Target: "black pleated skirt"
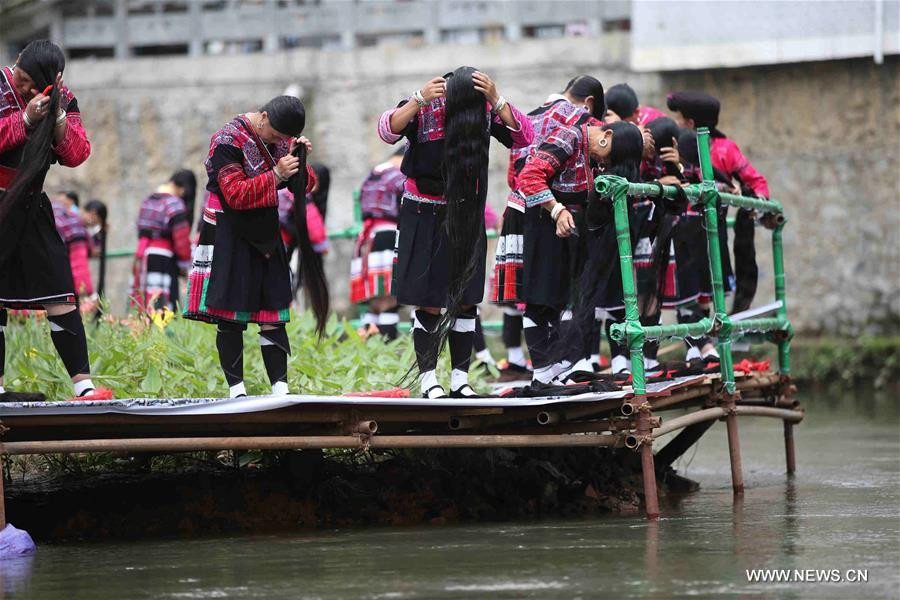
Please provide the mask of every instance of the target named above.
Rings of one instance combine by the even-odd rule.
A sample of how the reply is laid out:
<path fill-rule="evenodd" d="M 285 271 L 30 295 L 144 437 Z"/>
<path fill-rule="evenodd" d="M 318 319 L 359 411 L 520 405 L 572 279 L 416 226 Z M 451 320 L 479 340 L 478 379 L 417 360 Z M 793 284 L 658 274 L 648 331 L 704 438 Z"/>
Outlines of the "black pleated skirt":
<path fill-rule="evenodd" d="M 37 309 L 50 304 L 76 304 L 68 250 L 56 229 L 52 208 L 48 197 L 43 192 L 33 192 L 16 206 L 0 225 L 0 307 L 16 309 Z"/>
<path fill-rule="evenodd" d="M 405 195 L 401 205 L 391 290 L 400 304 L 427 307 L 446 307 L 448 294 L 450 245 L 445 225 L 446 206 L 429 202 L 421 202 Z M 480 304 L 484 295 L 486 264 L 486 238 L 483 233 L 480 240 L 472 243 L 475 263 L 475 271 L 465 287 L 461 303 L 465 305 Z"/>

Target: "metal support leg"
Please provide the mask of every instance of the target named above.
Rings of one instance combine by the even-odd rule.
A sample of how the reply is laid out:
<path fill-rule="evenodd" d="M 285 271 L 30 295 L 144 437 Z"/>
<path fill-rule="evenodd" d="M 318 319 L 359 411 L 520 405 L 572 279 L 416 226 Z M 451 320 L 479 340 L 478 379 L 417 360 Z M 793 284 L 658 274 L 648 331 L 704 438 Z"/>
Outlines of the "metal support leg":
<path fill-rule="evenodd" d="M 649 402 L 643 398 L 639 398 L 638 427 L 637 431 L 638 437 L 641 441 L 639 448 L 641 455 L 642 474 L 646 513 L 647 519 L 654 520 L 659 519 L 659 506 L 656 475 L 652 445 L 651 411 Z"/>
<path fill-rule="evenodd" d="M 742 465 L 737 420 L 737 416 L 734 411 L 738 394 L 739 393 L 731 394 L 723 393 L 723 403 L 726 409 L 729 411 L 726 417 L 726 422 L 733 488 L 734 495 L 742 495 L 744 491 L 744 486 L 742 472 Z"/>
<path fill-rule="evenodd" d="M 795 448 L 793 430 L 794 424 L 788 421 L 783 421 L 786 459 L 786 472 L 789 474 L 793 474 L 796 468 L 795 457 Z"/>
<path fill-rule="evenodd" d="M 0 456 L 0 531 L 6 527 L 5 502 L 4 475 L 5 471 L 4 466 L 4 460 L 2 456 Z"/>

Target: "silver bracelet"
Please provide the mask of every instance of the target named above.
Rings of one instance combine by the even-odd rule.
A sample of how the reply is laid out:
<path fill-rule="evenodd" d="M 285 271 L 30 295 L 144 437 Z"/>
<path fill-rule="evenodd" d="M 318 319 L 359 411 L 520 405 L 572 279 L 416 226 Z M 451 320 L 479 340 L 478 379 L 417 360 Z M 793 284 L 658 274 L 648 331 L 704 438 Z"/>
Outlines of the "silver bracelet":
<path fill-rule="evenodd" d="M 66 111 L 62 111 L 61 114 L 56 117 L 56 119 L 55 123 L 57 126 L 62 124 L 66 119 L 67 115 Z"/>
<path fill-rule="evenodd" d="M 497 102 L 494 106 L 492 110 L 493 114 L 499 114 L 506 105 L 508 101 L 501 95 Z"/>
<path fill-rule="evenodd" d="M 289 179 L 284 177 L 277 171 L 277 168 L 273 168 L 273 172 L 276 178 L 279 182 L 285 182 Z"/>
<path fill-rule="evenodd" d="M 565 208 L 564 204 L 558 202 L 551 210 L 551 217 L 554 221 L 557 221 L 559 215 Z"/>
<path fill-rule="evenodd" d="M 420 108 L 424 108 L 428 103 L 424 98 L 420 90 L 416 90 L 413 96 Z"/>
<path fill-rule="evenodd" d="M 23 121 L 26 128 L 30 128 L 34 125 L 33 124 L 28 116 L 27 111 L 23 111 Z"/>

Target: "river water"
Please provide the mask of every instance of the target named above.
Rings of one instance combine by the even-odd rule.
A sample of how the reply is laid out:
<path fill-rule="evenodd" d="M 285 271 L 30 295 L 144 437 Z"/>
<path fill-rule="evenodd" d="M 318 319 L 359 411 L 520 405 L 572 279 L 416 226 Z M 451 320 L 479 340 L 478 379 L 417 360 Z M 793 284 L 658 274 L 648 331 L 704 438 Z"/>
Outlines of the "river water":
<path fill-rule="evenodd" d="M 887 598 L 900 596 L 900 420 L 897 399 L 893 394 L 845 396 L 817 391 L 801 398 L 809 414 L 796 429 L 798 474 L 792 479 L 785 476 L 782 429 L 780 421 L 747 418 L 740 421 L 746 492 L 742 501 L 733 501 L 724 424 L 716 424 L 677 465 L 681 473 L 702 483 L 699 492 L 664 502 L 661 521 L 652 524 L 637 515 L 520 523 L 344 530 L 264 536 L 244 536 L 114 543 L 40 545 L 36 557 L 0 563 L 1 597 L 64 600 L 255 598 L 264 599 L 311 598 L 669 598 L 673 597 L 726 598 Z M 791 569 L 791 577 L 822 577 L 806 569 L 826 570 L 825 577 L 844 581 L 761 583 L 748 581 L 747 569 Z M 868 582 L 847 582 L 848 575 Z"/>

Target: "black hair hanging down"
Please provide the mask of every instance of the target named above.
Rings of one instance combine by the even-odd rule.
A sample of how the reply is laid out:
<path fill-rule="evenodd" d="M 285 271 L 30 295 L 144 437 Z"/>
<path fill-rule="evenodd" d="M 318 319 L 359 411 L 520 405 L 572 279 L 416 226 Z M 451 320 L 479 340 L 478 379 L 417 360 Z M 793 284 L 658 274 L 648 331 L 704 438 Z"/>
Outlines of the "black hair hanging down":
<path fill-rule="evenodd" d="M 302 143 L 297 143 L 292 153 L 300 159 L 299 171 L 288 182 L 288 186 L 294 197 L 294 222 L 297 232 L 296 237 L 300 254 L 300 268 L 303 278 L 305 291 L 316 320 L 316 331 L 319 336 L 323 335 L 328 315 L 330 299 L 322 264 L 318 259 L 309 238 L 306 219 L 306 189 L 307 185 L 306 146 Z"/>
<path fill-rule="evenodd" d="M 98 234 L 100 255 L 99 256 L 99 275 L 97 289 L 96 291 L 99 298 L 103 298 L 105 294 L 106 264 L 107 262 L 107 227 L 108 209 L 105 203 L 99 200 L 95 199 L 90 201 L 84 206 L 83 210 L 87 212 L 95 212 L 100 220 L 100 230 Z M 96 312 L 95 320 L 99 319 L 102 312 L 99 306 Z"/>
<path fill-rule="evenodd" d="M 490 133 L 486 97 L 475 89 L 472 76 L 476 69 L 469 67 L 460 67 L 447 76 L 447 81 L 444 126 L 445 130 L 443 172 L 445 182 L 444 197 L 447 202 L 445 224 L 449 242 L 449 280 L 446 310 L 439 323 L 432 350 L 437 356 L 446 340 L 452 325 L 459 314 L 463 297 L 468 284 L 476 270 L 479 253 L 472 250 L 484 241 L 484 210 L 487 192 Z"/>
<path fill-rule="evenodd" d="M 592 112 L 592 116 L 600 120 L 604 119 L 607 109 L 607 104 L 603 86 L 599 80 L 589 75 L 581 75 L 569 81 L 563 93 L 569 93 L 574 99 L 582 101 L 589 97 L 594 97 L 594 102 Z"/>
<path fill-rule="evenodd" d="M 192 171 L 188 169 L 182 169 L 175 172 L 170 178 L 170 182 L 184 189 L 182 198 L 185 204 L 187 210 L 189 227 L 193 225 L 197 183 L 196 177 Z"/>
<path fill-rule="evenodd" d="M 312 199 L 323 219 L 326 219 L 328 198 L 330 187 L 330 170 L 326 165 L 317 162 L 310 165 L 316 175 L 318 186 L 317 190 L 312 193 Z"/>
<path fill-rule="evenodd" d="M 591 331 L 595 317 L 595 307 L 599 306 L 608 286 L 621 286 L 619 282 L 611 282 L 611 276 L 619 259 L 611 198 L 598 197 L 591 186 L 588 196 L 588 205 L 586 209 L 587 235 L 586 240 L 587 258 L 580 274 L 573 274 L 577 281 L 571 320 L 561 323 L 560 335 L 551 351 L 552 362 L 564 360 L 575 362 L 584 345 L 584 336 Z M 639 182 L 640 165 L 643 151 L 643 137 L 638 127 L 628 122 L 620 121 L 602 126 L 601 131 L 611 130 L 613 134 L 608 162 L 602 174 L 620 176 L 631 182 Z M 632 235 L 632 248 L 636 241 Z"/>
<path fill-rule="evenodd" d="M 65 65 L 65 58 L 61 49 L 48 40 L 34 40 L 22 50 L 17 65 L 33 79 L 35 88 L 42 92 L 48 85 L 54 85 L 50 95 L 50 105 L 47 115 L 32 128 L 22 150 L 22 156 L 16 174 L 5 193 L 0 198 L 0 222 L 2 222 L 14 207 L 24 199 L 30 189 L 43 184 L 43 179 L 52 161 L 52 144 L 55 121 L 60 99 L 60 91 L 55 84 L 57 74 L 63 72 Z"/>

